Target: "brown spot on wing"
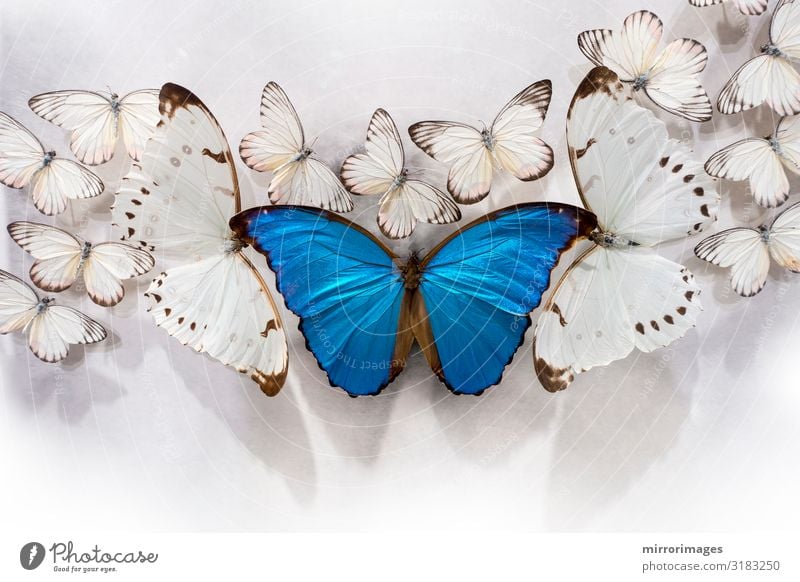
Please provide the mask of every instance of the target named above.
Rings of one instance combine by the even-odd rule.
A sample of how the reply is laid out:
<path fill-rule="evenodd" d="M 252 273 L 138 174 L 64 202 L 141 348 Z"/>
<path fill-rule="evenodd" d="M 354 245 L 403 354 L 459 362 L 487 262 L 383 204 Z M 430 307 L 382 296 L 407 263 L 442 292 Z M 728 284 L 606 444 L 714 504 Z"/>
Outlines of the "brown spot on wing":
<path fill-rule="evenodd" d="M 550 306 L 550 310 L 558 316 L 560 325 L 564 328 L 568 323 L 565 318 L 564 318 L 559 306 L 554 303 Z"/>
<path fill-rule="evenodd" d="M 223 164 L 227 162 L 227 158 L 224 152 L 215 153 L 210 151 L 207 147 L 202 150 L 203 155 L 211 158 L 218 163 Z"/>
<path fill-rule="evenodd" d="M 260 334 L 262 337 L 267 338 L 270 331 L 273 331 L 278 329 L 276 322 L 274 319 L 270 319 L 266 325 L 265 329 Z"/>
<path fill-rule="evenodd" d="M 636 331 L 641 334 L 643 335 L 645 334 L 645 330 L 644 325 L 640 322 L 638 322 L 635 326 Z"/>

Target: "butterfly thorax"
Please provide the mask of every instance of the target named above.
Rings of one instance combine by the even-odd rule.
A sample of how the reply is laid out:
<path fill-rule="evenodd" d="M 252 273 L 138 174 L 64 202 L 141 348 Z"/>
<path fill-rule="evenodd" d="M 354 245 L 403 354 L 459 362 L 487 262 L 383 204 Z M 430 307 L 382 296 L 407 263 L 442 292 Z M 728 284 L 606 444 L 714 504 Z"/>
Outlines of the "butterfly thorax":
<path fill-rule="evenodd" d="M 647 83 L 649 79 L 649 73 L 643 73 L 636 77 L 633 81 L 633 90 L 636 91 L 640 90 L 646 87 Z"/>
<path fill-rule="evenodd" d="M 36 306 L 37 315 L 43 313 L 49 306 L 49 305 L 55 301 L 54 298 L 44 297 L 39 302 Z"/>
<path fill-rule="evenodd" d="M 782 147 L 779 141 L 773 136 L 769 136 L 771 137 L 766 138 L 772 150 L 780 157 L 785 157 Z"/>
<path fill-rule="evenodd" d="M 304 147 L 292 158 L 292 162 L 302 161 L 309 157 L 313 153 L 312 149 L 306 146 L 302 146 Z"/>
<path fill-rule="evenodd" d="M 770 228 L 765 224 L 763 224 L 758 227 L 758 231 L 760 235 L 762 240 L 766 243 L 770 242 L 769 241 L 770 235 Z"/>
<path fill-rule="evenodd" d="M 772 44 L 764 44 L 761 48 L 761 52 L 766 55 L 776 57 L 786 57 L 785 53 L 776 46 Z"/>
<path fill-rule="evenodd" d="M 86 240 L 83 245 L 81 252 L 81 256 L 80 257 L 82 262 L 86 260 L 89 256 L 91 252 L 92 247 L 92 243 L 87 241 Z"/>
<path fill-rule="evenodd" d="M 392 190 L 400 187 L 407 181 L 408 177 L 408 170 L 404 168 L 394 179 L 390 188 Z"/>
<path fill-rule="evenodd" d="M 422 279 L 422 271 L 420 263 L 416 253 L 412 253 L 407 262 L 399 268 L 400 269 L 404 282 L 404 288 L 412 290 L 418 288 Z"/>
<path fill-rule="evenodd" d="M 247 245 L 242 240 L 237 237 L 232 237 L 224 240 L 222 245 L 222 249 L 223 253 L 227 254 L 232 253 L 237 253 Z"/>
<path fill-rule="evenodd" d="M 485 146 L 489 151 L 493 151 L 495 144 L 495 140 L 490 130 L 485 127 L 481 132 L 482 141 Z"/>
<path fill-rule="evenodd" d="M 111 106 L 112 112 L 116 115 L 114 116 L 118 116 L 120 108 L 120 103 L 118 94 L 112 92 L 111 97 Z"/>
<path fill-rule="evenodd" d="M 52 150 L 49 151 L 44 154 L 43 162 L 42 163 L 43 167 L 47 167 L 56 157 L 56 152 Z"/>
<path fill-rule="evenodd" d="M 589 239 L 597 245 L 606 248 L 610 248 L 623 249 L 632 246 L 636 246 L 637 243 L 633 242 L 622 236 L 615 234 L 616 233 L 605 232 L 599 229 L 597 229 L 589 235 Z"/>

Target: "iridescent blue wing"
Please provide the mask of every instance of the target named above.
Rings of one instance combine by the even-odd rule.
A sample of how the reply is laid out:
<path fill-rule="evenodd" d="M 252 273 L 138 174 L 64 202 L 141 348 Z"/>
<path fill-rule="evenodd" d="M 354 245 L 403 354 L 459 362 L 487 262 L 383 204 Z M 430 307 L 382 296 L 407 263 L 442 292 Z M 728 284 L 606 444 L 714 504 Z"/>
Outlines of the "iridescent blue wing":
<path fill-rule="evenodd" d="M 594 215 L 574 206 L 551 203 L 528 203 L 501 209 L 478 220 L 441 243 L 422 262 L 422 281 L 419 288 L 428 315 L 419 327 L 428 328 L 428 333 L 415 332 L 431 366 L 451 391 L 462 394 L 479 394 L 500 381 L 504 369 L 510 362 L 531 322 L 529 315 L 540 303 L 542 294 L 549 284 L 551 271 L 562 253 L 579 237 L 588 235 L 597 225 Z"/>
<path fill-rule="evenodd" d="M 331 384 L 345 389 L 352 396 L 376 394 L 401 371 L 406 354 L 395 357 L 401 308 L 405 291 L 401 272 L 395 263 L 395 256 L 367 231 L 324 210 L 293 206 L 273 206 L 246 210 L 231 219 L 231 227 L 238 236 L 266 256 L 270 267 L 276 274 L 277 286 L 289 309 L 300 317 L 300 329 L 306 338 L 307 346 L 327 374 Z"/>

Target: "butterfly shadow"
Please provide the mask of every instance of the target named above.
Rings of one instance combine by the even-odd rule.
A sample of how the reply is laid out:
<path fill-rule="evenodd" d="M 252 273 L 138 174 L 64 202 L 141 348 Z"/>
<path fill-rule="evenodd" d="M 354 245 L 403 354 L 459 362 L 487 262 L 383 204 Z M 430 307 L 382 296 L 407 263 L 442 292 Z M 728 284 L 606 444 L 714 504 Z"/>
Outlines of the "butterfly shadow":
<path fill-rule="evenodd" d="M 646 513 L 636 515 L 624 505 L 635 498 L 636 488 L 646 481 L 649 471 L 668 455 L 680 439 L 681 430 L 689 417 L 692 399 L 689 380 L 698 363 L 694 360 L 698 339 L 697 335 L 683 338 L 681 347 L 661 349 L 649 354 L 635 352 L 628 359 L 581 374 L 567 391 L 554 396 L 559 399 L 558 417 L 550 422 L 555 426 L 548 472 L 541 479 L 547 483 L 533 482 L 532 489 L 546 488 L 546 522 L 548 530 L 563 531 L 638 529 L 640 520 L 648 518 Z"/>

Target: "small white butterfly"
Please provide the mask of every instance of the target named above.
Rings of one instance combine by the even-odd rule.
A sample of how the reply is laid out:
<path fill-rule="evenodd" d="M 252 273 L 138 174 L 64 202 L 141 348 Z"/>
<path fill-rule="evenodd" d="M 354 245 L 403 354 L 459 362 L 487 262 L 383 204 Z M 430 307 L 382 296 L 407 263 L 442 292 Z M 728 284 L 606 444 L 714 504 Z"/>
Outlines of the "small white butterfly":
<path fill-rule="evenodd" d="M 583 54 L 595 65 L 607 67 L 616 73 L 623 82 L 631 84 L 635 91 L 642 91 L 657 105 L 668 112 L 692 121 L 702 122 L 712 118 L 711 103 L 697 76 L 705 69 L 708 56 L 703 44 L 691 39 L 676 39 L 659 53 L 657 49 L 662 36 L 663 26 L 658 16 L 648 11 L 639 11 L 629 15 L 624 21 L 621 33 L 605 29 L 585 31 L 578 36 L 578 45 Z"/>
<path fill-rule="evenodd" d="M 335 174 L 326 164 L 313 156 L 313 151 L 306 142 L 303 129 L 296 111 L 282 88 L 276 82 L 270 82 L 264 88 L 261 101 L 261 124 L 264 129 L 246 135 L 241 142 L 239 150 L 241 158 L 251 168 L 260 172 L 268 171 L 274 173 L 267 191 L 272 204 L 290 204 L 317 207 L 340 212 L 347 212 L 353 209 L 352 199 Z"/>
<path fill-rule="evenodd" d="M 112 209 L 112 222 L 124 231 L 123 239 L 139 241 L 140 246 L 154 249 L 168 266 L 153 281 L 145 295 L 152 301 L 149 310 L 156 324 L 182 343 L 246 374 L 269 396 L 277 394 L 285 381 L 288 364 L 288 348 L 283 325 L 277 308 L 263 278 L 244 252 L 245 244 L 231 232 L 227 221 L 241 209 L 239 184 L 232 153 L 221 127 L 202 101 L 188 90 L 175 84 L 165 84 L 160 92 L 160 106 L 163 116 L 155 134 L 148 142 L 142 159 L 124 179 Z"/>
<path fill-rule="evenodd" d="M 564 390 L 578 373 L 625 357 L 636 348 L 647 353 L 675 341 L 693 327 L 701 308 L 698 296 L 700 291 L 691 273 L 683 266 L 658 255 L 652 247 L 700 231 L 716 219 L 719 202 L 713 179 L 704 173 L 701 164 L 692 158 L 691 151 L 677 140 L 669 139 L 666 127 L 650 110 L 638 106 L 615 73 L 604 67 L 594 68 L 579 86 L 568 111 L 567 136 L 569 156 L 578 190 L 586 208 L 597 214 L 598 228 L 589 238 L 595 244 L 577 257 L 557 284 L 539 316 L 534 341 L 535 372 L 548 391 Z"/>
<path fill-rule="evenodd" d="M 88 165 L 102 164 L 110 160 L 113 156 L 117 141 L 121 137 L 129 156 L 135 160 L 140 160 L 147 139 L 151 136 L 160 117 L 158 109 L 158 90 L 145 89 L 129 93 L 121 98 L 114 92 L 108 96 L 91 91 L 77 90 L 63 90 L 36 95 L 29 100 L 29 106 L 36 114 L 58 126 L 72 131 L 70 147 L 77 159 Z"/>
<path fill-rule="evenodd" d="M 800 116 L 791 116 L 780 119 L 773 135 L 765 138 L 749 138 L 734 143 L 713 154 L 705 164 L 705 171 L 712 176 L 734 181 L 748 180 L 756 203 L 765 207 L 776 207 L 783 204 L 789 197 L 789 184 L 786 172 L 787 168 L 795 174 L 800 174 Z"/>
<path fill-rule="evenodd" d="M 100 178 L 86 168 L 71 160 L 57 158 L 55 152 L 46 150 L 39 140 L 27 129 L 5 113 L 0 112 L 0 182 L 9 187 L 18 189 L 28 186 L 35 206 L 40 212 L 49 215 L 61 213 L 66 209 L 68 200 L 89 198 L 97 196 L 102 193 L 104 187 Z"/>
<path fill-rule="evenodd" d="M 746 297 L 754 296 L 765 286 L 770 266 L 770 257 L 779 265 L 795 273 L 800 272 L 800 203 L 791 206 L 776 217 L 771 226 L 762 225 L 756 229 L 742 227 L 728 229 L 706 238 L 697 245 L 694 251 L 697 257 L 722 267 L 731 269 L 731 287 L 739 294 Z"/>
<path fill-rule="evenodd" d="M 449 195 L 431 185 L 419 180 L 410 179 L 405 164 L 405 157 L 401 139 L 395 123 L 389 114 L 381 108 L 374 112 L 369 125 L 365 147 L 366 152 L 350 156 L 344 161 L 340 174 L 342 181 L 348 190 L 357 195 L 382 195 L 379 202 L 378 223 L 383 234 L 392 239 L 401 239 L 411 235 L 418 221 L 437 224 L 453 223 L 462 217 L 459 208 Z"/>
<path fill-rule="evenodd" d="M 108 307 L 118 304 L 124 297 L 122 280 L 132 278 L 148 272 L 154 265 L 154 259 L 148 252 L 123 243 L 109 242 L 94 245 L 58 228 L 42 224 L 19 221 L 8 225 L 8 231 L 13 240 L 36 259 L 29 273 L 31 279 L 36 286 L 45 291 L 60 292 L 72 286 L 81 272 L 89 296 L 96 304 Z"/>
<path fill-rule="evenodd" d="M 54 299 L 48 297 L 40 298 L 34 290 L 20 279 L 0 269 L 0 335 L 16 331 L 26 333 L 31 351 L 40 359 L 49 363 L 58 362 L 67 356 L 70 344 L 85 344 L 99 342 L 107 337 L 106 331 L 99 323 L 70 307 L 53 305 Z"/>
<path fill-rule="evenodd" d="M 530 84 L 505 105 L 489 127 L 480 130 L 465 124 L 446 121 L 425 121 L 416 123 L 409 127 L 409 134 L 414 143 L 433 158 L 450 166 L 447 187 L 457 202 L 464 204 L 477 203 L 489 194 L 493 177 L 495 171 L 506 170 L 522 181 L 532 181 L 545 176 L 553 166 L 553 153 L 551 147 L 533 134 L 541 127 L 548 109 L 552 93 L 552 86 L 549 79 Z"/>
<path fill-rule="evenodd" d="M 768 0 L 731 0 L 736 6 L 742 14 L 752 16 L 761 14 L 767 9 Z M 689 0 L 690 4 L 697 7 L 704 7 L 721 4 L 727 0 Z"/>
<path fill-rule="evenodd" d="M 731 114 L 754 108 L 766 102 L 778 115 L 785 116 L 800 113 L 800 76 L 794 67 L 792 60 L 800 59 L 800 1 L 792 0 L 782 0 L 774 10 L 769 31 L 769 42 L 761 47 L 762 54 L 749 60 L 736 71 L 720 92 L 717 102 L 718 110 L 725 114 Z"/>

